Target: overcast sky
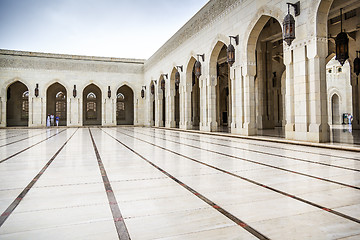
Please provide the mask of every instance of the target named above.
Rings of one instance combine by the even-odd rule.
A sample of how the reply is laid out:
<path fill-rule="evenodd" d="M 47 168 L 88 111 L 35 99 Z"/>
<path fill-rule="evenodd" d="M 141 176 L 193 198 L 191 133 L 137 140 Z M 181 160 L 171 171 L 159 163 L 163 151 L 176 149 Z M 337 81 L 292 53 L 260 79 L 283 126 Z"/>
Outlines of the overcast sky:
<path fill-rule="evenodd" d="M 54 53 L 99 56 L 127 58 L 142 58 L 147 59 L 157 50 L 200 9 L 209 1 L 207 0 L 78 0 L 0 0 L 0 48 L 4 49 Z"/>

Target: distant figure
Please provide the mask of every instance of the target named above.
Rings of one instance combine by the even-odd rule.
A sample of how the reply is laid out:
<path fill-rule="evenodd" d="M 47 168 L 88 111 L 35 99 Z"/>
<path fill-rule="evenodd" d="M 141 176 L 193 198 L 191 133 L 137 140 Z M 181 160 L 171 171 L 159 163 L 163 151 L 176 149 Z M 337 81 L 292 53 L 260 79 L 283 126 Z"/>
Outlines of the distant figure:
<path fill-rule="evenodd" d="M 349 126 L 351 126 L 352 118 L 353 118 L 351 114 L 348 114 L 348 118 Z"/>
<path fill-rule="evenodd" d="M 50 127 L 50 115 L 47 116 L 46 126 L 49 127 Z"/>
<path fill-rule="evenodd" d="M 50 122 L 51 126 L 54 126 L 54 116 L 52 113 L 50 116 Z"/>
<path fill-rule="evenodd" d="M 56 123 L 56 126 L 58 126 L 59 122 L 59 117 L 57 115 L 55 119 Z"/>

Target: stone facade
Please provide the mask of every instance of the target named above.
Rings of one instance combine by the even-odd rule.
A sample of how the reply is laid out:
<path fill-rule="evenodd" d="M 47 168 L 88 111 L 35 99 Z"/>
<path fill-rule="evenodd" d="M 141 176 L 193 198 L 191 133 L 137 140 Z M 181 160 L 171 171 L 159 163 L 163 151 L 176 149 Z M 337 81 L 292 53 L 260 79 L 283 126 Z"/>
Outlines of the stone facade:
<path fill-rule="evenodd" d="M 45 126 L 46 89 L 54 82 L 60 82 L 71 94 L 73 85 L 77 85 L 79 93 L 90 83 L 96 84 L 102 90 L 102 125 L 116 125 L 115 93 L 119 87 L 126 84 L 134 91 L 134 125 L 177 127 L 184 129 L 199 129 L 203 131 L 217 131 L 228 127 L 233 134 L 256 135 L 258 130 L 284 126 L 287 139 L 291 139 L 316 142 L 325 142 L 329 140 L 329 128 L 328 99 L 326 79 L 326 63 L 335 50 L 329 35 L 335 36 L 339 31 L 339 25 L 330 19 L 337 17 L 339 8 L 343 8 L 348 17 L 344 21 L 344 25 L 350 36 L 350 66 L 355 58 L 355 52 L 360 49 L 359 33 L 360 5 L 358 1 L 354 0 L 344 2 L 339 0 L 304 0 L 300 2 L 301 14 L 295 17 L 296 25 L 296 38 L 290 46 L 282 42 L 282 22 L 287 12 L 287 1 L 239 0 L 211 0 L 148 60 L 118 59 L 4 51 L 0 51 L 1 126 L 6 126 L 6 88 L 16 80 L 23 82 L 30 89 L 29 114 L 29 126 Z M 68 113 L 67 126 L 82 125 L 82 101 L 80 97 L 74 98 L 68 93 L 67 102 L 71 109 Z M 359 86 L 355 76 L 351 74 L 353 128 L 359 128 Z M 236 59 L 233 67 L 224 67 L 223 49 L 230 43 L 229 36 L 239 35 L 238 46 L 234 42 Z M 198 79 L 193 77 L 194 63 L 200 59 L 202 75 Z M 179 87 L 175 85 L 176 66 L 181 66 Z M 34 89 L 37 82 L 40 88 L 39 98 L 34 96 Z M 146 86 L 145 97 L 141 98 L 140 93 L 142 86 Z M 107 97 L 108 85 L 114 94 L 110 99 Z M 197 54 L 204 54 L 204 60 L 198 57 Z M 164 79 L 165 84 L 161 90 L 161 83 Z M 151 85 L 155 90 L 151 94 Z"/>

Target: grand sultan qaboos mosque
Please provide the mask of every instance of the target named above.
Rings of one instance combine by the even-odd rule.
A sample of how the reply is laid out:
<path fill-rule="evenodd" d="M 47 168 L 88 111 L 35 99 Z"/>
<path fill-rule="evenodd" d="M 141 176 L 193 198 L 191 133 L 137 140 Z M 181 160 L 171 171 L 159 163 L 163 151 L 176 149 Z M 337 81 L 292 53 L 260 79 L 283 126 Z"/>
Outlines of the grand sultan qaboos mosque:
<path fill-rule="evenodd" d="M 112 58 L 7 50 L 0 51 L 0 239 L 207 239 L 315 239 L 334 239 L 351 240 L 360 239 L 360 86 L 360 0 L 210 0 L 161 47 L 148 59 Z M 53 125 L 51 116 L 58 121 L 59 126 Z"/>
<path fill-rule="evenodd" d="M 282 128 L 286 139 L 314 142 L 328 142 L 330 138 L 330 126 L 329 115 L 337 114 L 341 120 L 343 112 L 339 111 L 339 106 L 349 98 L 353 129 L 360 129 L 359 100 L 359 63 L 354 65 L 360 45 L 359 20 L 359 1 L 325 0 L 300 1 L 297 5 L 288 5 L 286 1 L 253 1 L 226 0 L 222 1 L 210 1 L 147 60 L 80 56 L 4 50 L 0 50 L 0 127 L 16 126 L 45 127 L 47 115 L 52 114 L 59 117 L 61 126 L 83 126 L 90 125 L 113 126 L 119 125 L 152 126 L 185 129 L 194 129 L 207 132 L 225 131 L 246 136 L 256 135 L 267 129 Z M 336 88 L 328 95 L 326 80 L 326 65 L 335 56 L 339 63 L 349 65 L 349 77 L 345 80 L 351 89 L 350 94 L 341 97 Z M 339 38 L 345 35 L 345 41 Z"/>

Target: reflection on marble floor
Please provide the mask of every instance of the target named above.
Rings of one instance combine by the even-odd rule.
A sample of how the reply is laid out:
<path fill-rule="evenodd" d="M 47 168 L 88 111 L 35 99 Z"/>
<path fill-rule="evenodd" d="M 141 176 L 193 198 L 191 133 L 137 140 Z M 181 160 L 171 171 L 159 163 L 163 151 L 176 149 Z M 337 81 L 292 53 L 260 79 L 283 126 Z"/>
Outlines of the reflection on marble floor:
<path fill-rule="evenodd" d="M 10 129 L 0 130 L 0 239 L 119 239 L 118 231 L 127 231 L 131 239 L 325 239 L 360 239 L 360 158 L 357 152 L 346 151 L 208 135 L 159 129 L 135 127 L 95 128 Z M 331 128 L 335 138 L 339 136 L 341 141 L 345 141 L 350 133 L 343 125 Z M 120 221 L 126 227 L 119 227 Z M 354 143 L 360 139 L 353 137 Z M 275 130 L 279 136 L 281 131 Z"/>

